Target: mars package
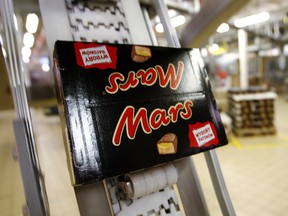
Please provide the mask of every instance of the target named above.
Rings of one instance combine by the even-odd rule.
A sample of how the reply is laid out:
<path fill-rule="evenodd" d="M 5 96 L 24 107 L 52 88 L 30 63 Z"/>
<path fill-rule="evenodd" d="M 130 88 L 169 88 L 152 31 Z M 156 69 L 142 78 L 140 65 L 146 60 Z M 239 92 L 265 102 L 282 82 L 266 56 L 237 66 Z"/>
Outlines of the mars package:
<path fill-rule="evenodd" d="M 147 46 L 56 41 L 54 55 L 54 74 L 59 105 L 59 109 L 66 145 L 69 166 L 71 170 L 74 185 L 84 184 L 105 179 L 182 158 L 227 144 L 227 139 L 210 86 L 208 77 L 202 63 L 198 50 Z"/>

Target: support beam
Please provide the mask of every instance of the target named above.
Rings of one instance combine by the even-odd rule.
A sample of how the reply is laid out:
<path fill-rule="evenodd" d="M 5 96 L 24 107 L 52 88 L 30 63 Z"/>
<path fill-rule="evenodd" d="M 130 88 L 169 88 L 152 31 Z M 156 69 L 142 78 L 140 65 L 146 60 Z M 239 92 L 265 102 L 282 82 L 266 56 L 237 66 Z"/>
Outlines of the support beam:
<path fill-rule="evenodd" d="M 238 41 L 239 59 L 239 67 L 240 87 L 243 88 L 247 88 L 249 85 L 248 69 L 247 50 L 247 33 L 245 30 L 241 29 L 240 29 L 238 31 Z"/>
<path fill-rule="evenodd" d="M 183 47 L 199 47 L 208 40 L 209 36 L 214 33 L 220 24 L 226 21 L 246 4 L 250 0 L 208 0 L 202 7 L 199 13 L 197 13 L 195 17 L 188 23 L 180 35 L 180 41 Z"/>

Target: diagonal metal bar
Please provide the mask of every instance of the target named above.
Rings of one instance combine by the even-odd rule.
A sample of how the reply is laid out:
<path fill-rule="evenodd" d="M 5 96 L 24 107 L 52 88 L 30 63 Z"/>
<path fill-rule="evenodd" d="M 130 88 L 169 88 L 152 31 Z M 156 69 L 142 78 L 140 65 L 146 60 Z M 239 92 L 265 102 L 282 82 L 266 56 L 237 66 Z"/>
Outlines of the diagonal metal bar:
<path fill-rule="evenodd" d="M 215 32 L 218 26 L 222 23 L 227 21 L 228 19 L 249 2 L 249 0 L 207 0 L 203 5 L 198 13 L 190 21 L 181 32 L 179 37 L 182 45 L 186 47 L 199 47 L 208 40 L 210 35 Z"/>
<path fill-rule="evenodd" d="M 223 215 L 231 215 L 231 216 L 235 215 L 234 209 L 226 187 L 225 183 L 220 166 L 215 150 L 211 150 L 204 153 L 209 171 L 211 176 L 214 187 Z M 168 15 L 168 10 L 163 0 L 156 0 L 154 1 L 157 13 L 159 16 L 162 24 L 164 28 L 164 30 L 169 46 L 177 47 L 181 46 L 178 39 L 175 29 L 171 25 L 169 16 Z M 203 207 L 206 211 L 206 215 L 209 214 L 205 203 L 203 193 L 200 187 L 200 185 L 196 171 L 195 167 L 191 166 L 194 176 L 194 181 L 198 182 L 198 186 L 199 190 L 197 195 L 201 198 L 203 198 Z"/>

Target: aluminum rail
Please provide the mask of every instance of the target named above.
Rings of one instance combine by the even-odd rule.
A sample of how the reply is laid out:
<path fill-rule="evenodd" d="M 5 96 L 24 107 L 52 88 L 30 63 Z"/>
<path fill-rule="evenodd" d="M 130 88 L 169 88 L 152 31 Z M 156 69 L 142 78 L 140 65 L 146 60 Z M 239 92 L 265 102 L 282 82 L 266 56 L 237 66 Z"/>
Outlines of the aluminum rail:
<path fill-rule="evenodd" d="M 176 32 L 175 28 L 172 27 L 168 13 L 168 9 L 166 5 L 163 0 L 154 0 L 154 4 L 158 15 L 163 26 L 165 35 L 168 42 L 168 46 L 173 47 L 180 48 L 181 46 L 178 38 Z M 201 186 L 199 181 L 198 176 L 193 159 L 194 158 L 190 157 L 190 162 L 191 170 L 193 174 L 191 177 L 194 178 L 190 180 L 190 183 L 194 182 L 193 189 L 193 197 L 191 197 L 193 203 L 197 204 L 197 209 L 195 208 L 191 210 L 195 212 L 187 212 L 187 215 L 209 215 L 208 209 L 205 201 Z M 186 204 L 189 206 L 189 203 Z"/>
<path fill-rule="evenodd" d="M 20 53 L 20 47 L 18 42 L 19 40 L 17 31 L 15 27 L 13 14 L 14 10 L 12 1 L 6 0 L 0 0 L 1 12 L 5 34 L 6 43 L 8 52 L 8 61 L 5 62 L 7 66 L 8 76 L 11 88 L 16 115 L 16 119 L 13 123 L 16 142 L 17 146 L 19 163 L 20 167 L 23 185 L 25 193 L 26 202 L 30 216 L 40 216 L 49 215 L 49 210 L 43 178 L 41 174 L 39 161 L 38 158 L 34 139 L 31 116 L 27 96 L 24 75 Z"/>

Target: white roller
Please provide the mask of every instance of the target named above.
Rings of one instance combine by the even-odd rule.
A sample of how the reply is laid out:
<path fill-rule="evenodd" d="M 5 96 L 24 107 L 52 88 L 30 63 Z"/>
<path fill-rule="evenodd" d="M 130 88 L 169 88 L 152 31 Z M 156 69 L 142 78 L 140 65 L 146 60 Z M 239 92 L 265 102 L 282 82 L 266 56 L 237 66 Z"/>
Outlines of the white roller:
<path fill-rule="evenodd" d="M 170 163 L 168 164 L 167 165 L 162 168 L 164 168 L 167 179 L 167 184 L 170 186 L 174 184 L 176 181 L 177 183 L 178 177 L 178 176 L 176 168 Z"/>
<path fill-rule="evenodd" d="M 154 180 L 156 181 L 153 183 L 157 185 L 157 189 L 160 188 L 165 188 L 167 183 L 168 182 L 162 180 L 167 178 L 166 175 L 165 170 L 161 167 L 154 167 L 156 168 L 151 170 L 153 176 L 155 176 Z"/>
<path fill-rule="evenodd" d="M 127 189 L 128 196 L 133 199 L 134 199 L 147 195 L 165 188 L 165 187 L 170 186 L 176 183 L 178 178 L 178 176 L 177 169 L 170 163 L 162 166 L 154 167 L 141 172 L 127 174 L 125 177 L 126 184 L 129 189 Z"/>
<path fill-rule="evenodd" d="M 142 173 L 140 173 L 136 174 L 126 175 L 125 180 L 130 184 L 131 188 L 131 190 L 127 190 L 128 194 L 129 197 L 133 198 L 137 198 L 142 196 L 146 194 L 147 188 L 145 180 Z"/>

